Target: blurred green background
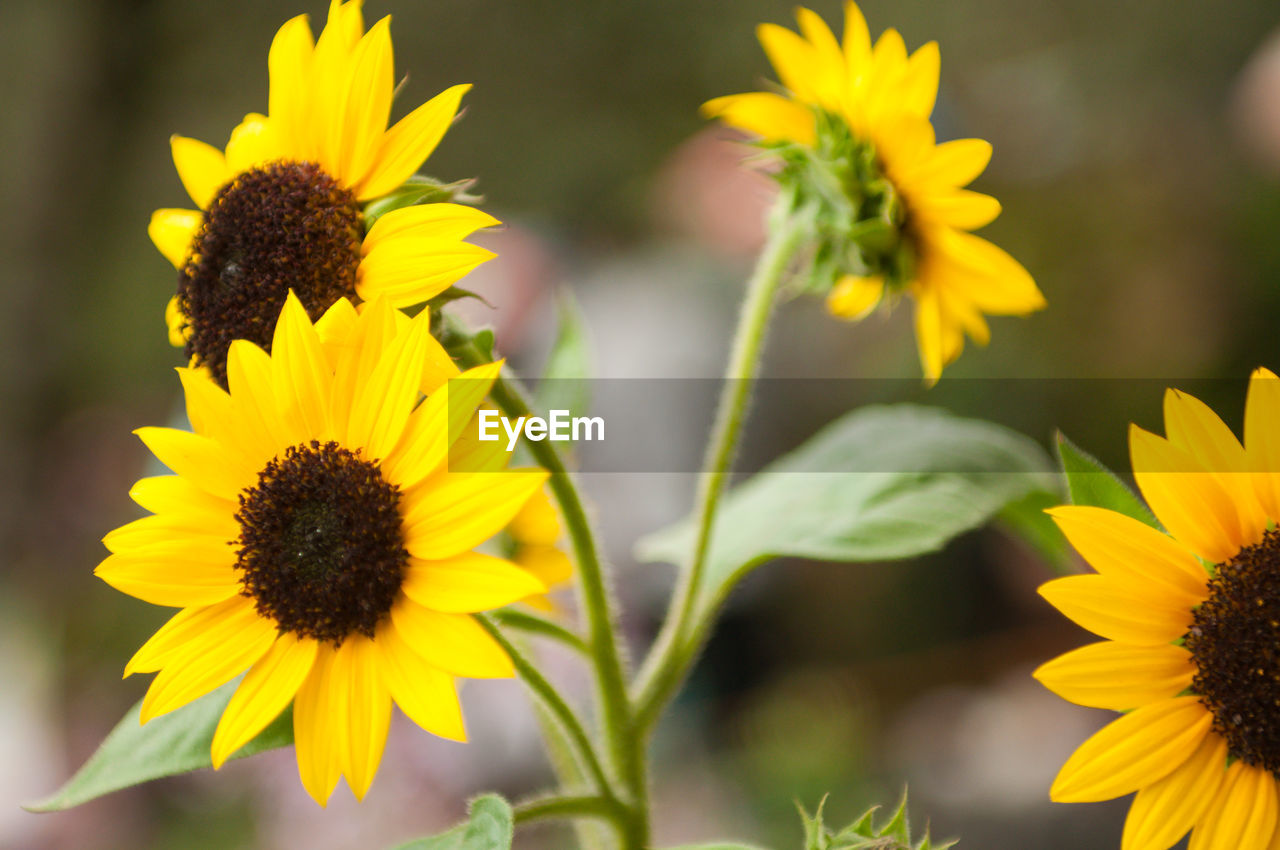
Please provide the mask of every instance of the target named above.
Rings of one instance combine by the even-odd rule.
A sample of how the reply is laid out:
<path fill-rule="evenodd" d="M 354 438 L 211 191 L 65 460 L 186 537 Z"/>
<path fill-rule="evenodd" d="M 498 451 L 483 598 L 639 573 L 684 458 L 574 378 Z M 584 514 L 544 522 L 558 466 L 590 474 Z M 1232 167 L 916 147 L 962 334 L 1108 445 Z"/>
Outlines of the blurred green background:
<path fill-rule="evenodd" d="M 0 848 L 377 848 L 450 823 L 479 790 L 527 793 L 545 780 L 528 713 L 514 685 L 483 683 L 467 690 L 473 744 L 448 746 L 397 722 L 379 782 L 361 807 L 342 789 L 326 811 L 305 799 L 287 751 L 112 796 L 67 814 L 35 817 L 15 807 L 50 790 L 87 756 L 146 683 L 117 681 L 124 661 L 165 615 L 94 580 L 102 533 L 134 516 L 125 494 L 147 459 L 130 430 L 171 416 L 178 392 L 161 316 L 175 276 L 144 233 L 152 209 L 187 204 L 167 152 L 174 131 L 220 144 L 244 113 L 266 108 L 266 51 L 276 26 L 303 10 L 322 25 L 322 5 L 256 0 L 201 3 L 6 0 L 0 38 L 0 304 L 0 780 Z M 1029 320 L 996 319 L 990 349 L 966 351 L 934 392 L 920 390 L 908 311 L 855 328 L 826 319 L 817 303 L 787 304 L 770 339 L 767 373 L 776 377 L 906 378 L 907 395 L 1013 424 L 1046 444 L 1055 426 L 1120 468 L 1128 421 L 1159 428 L 1160 386 L 1205 379 L 1204 398 L 1238 428 L 1246 373 L 1257 364 L 1280 368 L 1280 190 L 1280 10 L 1264 0 L 1074 2 L 871 0 L 863 5 L 874 33 L 897 25 L 912 48 L 936 37 L 943 50 L 939 137 L 983 136 L 995 145 L 995 160 L 975 187 L 1002 200 L 1005 214 L 984 232 L 1032 270 L 1051 306 Z M 407 75 L 397 115 L 456 82 L 474 82 L 465 113 L 425 169 L 444 180 L 478 175 L 488 207 L 511 226 L 485 240 L 502 255 L 475 282 L 495 303 L 499 344 L 534 373 L 552 331 L 553 286 L 572 285 L 591 319 L 602 376 L 717 376 L 742 279 L 756 247 L 767 182 L 738 167 L 742 152 L 696 114 L 705 98 L 755 88 L 770 72 L 752 33 L 757 21 L 791 22 L 787 1 L 369 2 L 367 21 L 392 13 L 398 73 Z M 1048 572 L 1028 549 L 985 531 L 917 563 L 850 567 L 797 563 L 770 566 L 743 587 L 659 741 L 656 764 L 658 840 L 669 843 L 730 834 L 780 849 L 800 846 L 794 798 L 812 808 L 826 791 L 835 821 L 912 785 L 913 810 L 975 849 L 1118 846 L 1123 805 L 1067 807 L 1047 803 L 1047 784 L 1067 753 L 1105 717 L 1062 704 L 1027 677 L 1032 666 L 1083 639 L 1033 594 Z M 620 577 L 629 637 L 643 647 L 657 625 L 669 572 L 629 562 L 630 539 L 684 512 L 694 478 L 631 476 L 590 478 Z M 818 397 L 809 408 L 756 410 L 755 435 L 813 431 L 830 411 Z M 757 465 L 782 447 L 755 438 L 745 461 Z M 565 834 L 547 829 L 527 846 L 564 847 Z M 811 5 L 838 28 L 840 4 L 825 0 Z M 696 447 L 704 435 L 686 428 L 671 440 Z"/>

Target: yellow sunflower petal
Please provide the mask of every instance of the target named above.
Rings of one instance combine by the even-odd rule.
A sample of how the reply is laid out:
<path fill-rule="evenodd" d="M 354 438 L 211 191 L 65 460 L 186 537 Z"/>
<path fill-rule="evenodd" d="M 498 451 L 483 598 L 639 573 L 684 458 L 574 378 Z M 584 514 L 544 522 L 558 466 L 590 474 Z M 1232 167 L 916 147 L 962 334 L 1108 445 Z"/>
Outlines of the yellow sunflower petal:
<path fill-rule="evenodd" d="M 404 437 L 382 466 L 388 479 L 404 489 L 412 487 L 439 468 L 446 458 L 450 447 L 459 437 L 501 370 L 502 362 L 496 362 L 471 369 L 429 394 L 426 400 L 413 411 L 404 430 Z"/>
<path fill-rule="evenodd" d="M 406 596 L 401 596 L 392 607 L 390 619 L 400 638 L 429 665 L 456 675 L 471 678 L 506 678 L 514 675 L 514 668 L 502 647 L 469 615 L 432 611 L 412 601 Z"/>
<path fill-rule="evenodd" d="M 178 297 L 174 294 L 166 304 L 165 319 L 170 345 L 176 348 L 183 348 L 191 333 L 187 318 L 182 312 Z"/>
<path fill-rule="evenodd" d="M 272 344 L 271 362 L 273 382 L 281 416 L 295 443 L 308 439 L 328 440 L 334 433 L 330 412 L 330 391 L 332 384 L 332 373 L 318 336 L 302 304 L 291 290 L 277 324 Z"/>
<path fill-rule="evenodd" d="M 248 340 L 234 340 L 228 349 L 227 376 L 229 391 L 245 431 L 262 435 L 263 441 L 277 450 L 293 443 L 293 439 L 280 415 L 273 384 L 271 356 Z"/>
<path fill-rule="evenodd" d="M 1250 468 L 1255 471 L 1255 483 L 1258 496 L 1268 515 L 1274 519 L 1280 519 L 1280 379 L 1270 370 L 1259 368 L 1252 373 L 1247 396 L 1244 430 Z"/>
<path fill-rule="evenodd" d="M 963 338 L 959 331 L 944 318 L 937 292 L 922 289 L 916 296 L 915 320 L 917 344 L 926 382 L 932 384 L 938 380 L 945 365 L 954 360 L 963 344 Z"/>
<path fill-rule="evenodd" d="M 319 644 L 310 672 L 295 695 L 293 720 L 296 758 L 300 779 L 308 794 L 322 806 L 326 806 L 341 774 L 339 748 L 343 743 L 340 738 L 346 722 L 346 701 L 337 699 L 338 691 L 334 684 L 333 670 L 336 651 L 330 644 Z"/>
<path fill-rule="evenodd" d="M 408 239 L 402 240 L 394 239 L 381 242 L 372 248 L 359 264 L 356 290 L 361 299 L 368 301 L 383 295 L 395 307 L 402 308 L 425 302 L 439 294 L 480 265 L 496 256 L 492 251 L 466 242 Z"/>
<path fill-rule="evenodd" d="M 348 186 L 359 186 L 376 162 L 376 155 L 389 119 L 394 86 L 393 55 L 389 26 L 390 15 L 378 21 L 361 39 L 352 57 L 350 74 L 343 97 L 341 129 L 337 152 L 339 172 Z"/>
<path fill-rule="evenodd" d="M 272 42 L 268 56 L 269 86 L 268 113 L 276 127 L 282 147 L 291 157 L 305 160 L 314 158 L 315 150 L 304 142 L 310 135 L 306 116 L 310 98 L 309 84 L 314 43 L 307 15 L 300 15 L 285 23 L 277 32 Z"/>
<path fill-rule="evenodd" d="M 1253 499 L 1252 491 L 1236 494 L 1227 490 L 1217 476 L 1210 474 L 1185 450 L 1134 425 L 1130 429 L 1130 449 L 1135 478 L 1145 500 L 1170 534 L 1197 554 L 1215 564 L 1229 560 L 1244 546 L 1257 542 L 1258 530 L 1243 524 L 1237 504 L 1238 499 Z"/>
<path fill-rule="evenodd" d="M 410 558 L 401 589 L 412 600 L 429 609 L 453 613 L 474 613 L 502 607 L 531 594 L 546 592 L 547 588 L 541 581 L 508 560 L 476 552 L 469 552 L 451 558 L 433 561 Z"/>
<path fill-rule="evenodd" d="M 937 276 L 944 278 L 947 286 L 956 289 L 985 313 L 1001 315 L 1023 315 L 1043 308 L 1046 302 L 1027 270 L 1004 250 L 980 237 L 947 226 L 930 231 L 928 249 L 922 261 L 924 266 L 935 266 Z"/>
<path fill-rule="evenodd" d="M 536 577 L 550 590 L 570 580 L 573 573 L 572 563 L 567 554 L 555 546 L 542 544 L 525 544 L 518 548 L 513 558 L 516 564 Z"/>
<path fill-rule="evenodd" d="M 230 454 L 216 441 L 208 437 L 176 429 L 160 427 L 142 427 L 134 432 L 166 467 L 212 495 L 234 501 L 242 489 L 253 481 L 256 471 L 247 469 L 236 462 L 237 458 Z"/>
<path fill-rule="evenodd" d="M 963 189 L 952 189 L 941 192 L 937 192 L 916 199 L 913 205 L 913 211 L 932 220 L 953 228 L 964 230 L 971 230 L 983 227 L 998 217 L 1002 209 L 1000 202 L 991 196 Z"/>
<path fill-rule="evenodd" d="M 140 718 L 142 723 L 188 704 L 234 678 L 258 661 L 269 650 L 277 635 L 276 623 L 258 616 L 233 633 L 224 633 L 220 630 L 209 630 L 192 637 L 184 648 L 168 660 L 152 682 L 141 704 Z"/>
<path fill-rule="evenodd" d="M 234 454 L 240 462 L 252 469 L 259 467 L 274 454 L 275 446 L 270 434 L 250 426 L 250 422 L 243 417 L 229 394 L 216 384 L 206 370 L 179 368 L 178 373 L 183 387 L 188 417 L 194 431 L 217 441 L 228 454 Z"/>
<path fill-rule="evenodd" d="M 334 676 L 340 671 L 346 674 L 346 681 L 335 680 L 334 685 L 344 690 L 347 703 L 346 747 L 339 750 L 340 766 L 357 801 L 363 799 L 375 777 L 384 750 L 390 723 L 392 701 L 381 671 L 381 656 L 373 641 L 361 634 L 354 634 L 346 639 L 337 652 L 339 662 L 334 665 Z"/>
<path fill-rule="evenodd" d="M 455 118 L 461 99 L 471 86 L 467 84 L 451 87 L 418 108 L 392 126 L 384 136 L 376 165 L 358 191 L 358 199 L 362 201 L 384 195 L 397 188 L 413 175 L 434 150 Z"/>
<path fill-rule="evenodd" d="M 1121 796 L 1152 784 L 1168 775 L 1189 759 L 1209 731 L 1213 717 L 1195 696 L 1184 696 L 1144 706 L 1110 723 L 1085 741 L 1062 767 L 1050 790 L 1050 798 L 1057 802 L 1096 802 Z"/>
<path fill-rule="evenodd" d="M 969 138 L 950 141 L 936 145 L 929 156 L 918 161 L 903 171 L 901 181 L 913 185 L 922 184 L 933 187 L 957 188 L 967 185 L 983 172 L 989 163 L 992 155 L 992 145 L 985 140 Z"/>
<path fill-rule="evenodd" d="M 213 562 L 208 552 L 213 546 L 199 547 L 199 554 L 207 560 L 193 558 L 163 557 L 158 553 L 150 557 L 144 554 L 110 555 L 95 568 L 94 574 L 115 589 L 152 604 L 170 607 L 204 606 L 222 602 L 240 591 L 240 576 L 234 568 L 234 551 L 224 544 L 226 553 L 220 562 Z M 194 542 L 191 537 L 183 542 Z"/>
<path fill-rule="evenodd" d="M 428 732 L 451 740 L 466 741 L 466 734 L 453 676 L 430 665 L 406 643 L 389 620 L 384 620 L 379 626 L 374 642 L 380 654 L 380 666 L 385 682 L 393 700 L 412 721 Z"/>
<path fill-rule="evenodd" d="M 405 547 L 413 556 L 429 560 L 448 558 L 472 549 L 498 532 L 510 521 L 524 503 L 546 481 L 547 473 L 542 470 L 513 470 L 498 472 L 448 472 L 432 477 L 421 486 L 404 494 L 406 505 L 404 523 Z"/>
<path fill-rule="evenodd" d="M 450 447 L 445 467 L 438 471 L 436 475 L 445 475 L 451 472 L 491 473 L 505 469 L 511 458 L 504 439 L 480 441 L 479 437 L 480 425 L 480 414 L 478 411 L 465 425 L 460 434 Z M 493 422 L 489 421 L 489 434 L 493 436 Z M 495 409 L 486 404 L 483 409 L 490 410 Z"/>
<path fill-rule="evenodd" d="M 866 277 L 847 275 L 839 280 L 827 298 L 826 307 L 830 315 L 853 321 L 861 320 L 871 313 L 879 303 L 884 293 L 884 280 L 879 276 Z"/>
<path fill-rule="evenodd" d="M 1171 592 L 1187 597 L 1189 607 L 1204 598 L 1209 574 L 1190 550 L 1172 538 L 1139 521 L 1110 510 L 1089 506 L 1060 506 L 1047 511 L 1059 528 L 1080 554 L 1100 573 L 1142 582 L 1149 582 Z"/>
<path fill-rule="evenodd" d="M 139 649 L 125 666 L 124 678 L 136 673 L 155 672 L 186 653 L 196 640 L 206 636 L 221 640 L 249 628 L 255 620 L 261 619 L 250 600 L 238 595 L 210 606 L 186 608 L 172 617 Z"/>
<path fill-rule="evenodd" d="M 223 712 L 212 740 L 211 753 L 212 765 L 216 770 L 232 755 L 271 723 L 292 700 L 311 670 L 319 644 L 313 639 L 300 639 L 292 633 L 286 632 L 279 635 L 268 652 L 254 664 L 240 684 Z"/>
<path fill-rule="evenodd" d="M 201 210 L 206 209 L 214 196 L 230 177 L 223 152 L 206 143 L 193 139 L 176 135 L 171 137 L 171 150 L 179 177 L 188 194 Z"/>
<path fill-rule="evenodd" d="M 228 174 L 237 174 L 258 165 L 283 158 L 287 154 L 279 138 L 275 125 L 265 116 L 252 112 L 232 131 L 225 153 Z"/>
<path fill-rule="evenodd" d="M 1200 745 L 1185 763 L 1167 776 L 1139 790 L 1134 799 L 1125 822 L 1121 850 L 1166 850 L 1178 841 L 1203 815 L 1213 800 L 1226 775 L 1227 749 L 1225 740 L 1213 733 L 1205 736 Z"/>
<path fill-rule="evenodd" d="M 816 140 L 815 117 L 811 109 L 781 95 L 770 92 L 754 92 L 718 97 L 703 103 L 701 113 L 707 118 L 718 119 L 729 125 L 768 140 L 785 140 L 808 146 L 813 145 Z"/>
<path fill-rule="evenodd" d="M 1083 627 L 1100 636 L 1125 643 L 1148 646 L 1169 643 L 1184 634 L 1193 617 L 1189 608 L 1180 606 L 1177 596 L 1163 595 L 1153 588 L 1107 575 L 1081 575 L 1055 579 L 1039 587 L 1039 593 L 1062 613 Z"/>
<path fill-rule="evenodd" d="M 1195 670 L 1190 653 L 1184 648 L 1170 644 L 1136 646 L 1108 641 L 1080 647 L 1040 666 L 1032 675 L 1043 685 L 1065 699 L 1085 706 L 1124 711 L 1175 696 L 1190 686 Z"/>
<path fill-rule="evenodd" d="M 380 244 L 391 240 L 406 239 L 430 240 L 448 243 L 462 240 L 481 228 L 497 226 L 502 222 L 477 208 L 460 204 L 446 203 L 432 203 L 412 206 L 391 211 L 378 218 L 364 239 L 362 250 L 366 255 Z"/>
<path fill-rule="evenodd" d="M 368 460 L 380 460 L 387 457 L 400 439 L 418 397 L 422 359 L 429 344 L 436 344 L 430 334 L 430 315 L 424 310 L 414 318 L 405 333 L 399 334 L 385 350 L 367 379 L 356 386 L 346 436 L 349 445 L 364 446 Z"/>
<path fill-rule="evenodd" d="M 871 44 L 868 26 L 864 16 L 857 4 L 851 0 L 846 0 L 844 7 L 844 29 L 842 39 L 842 45 L 847 67 L 846 73 L 853 79 L 866 72 L 871 54 Z"/>
<path fill-rule="evenodd" d="M 177 268 L 181 269 L 185 264 L 197 231 L 203 223 L 203 214 L 197 211 L 170 208 L 157 210 L 152 214 L 148 228 L 148 234 L 152 241 L 162 254 L 167 259 Z"/>
<path fill-rule="evenodd" d="M 224 516 L 229 519 L 235 514 L 236 502 L 214 496 L 197 487 L 185 478 L 177 475 L 161 475 L 141 479 L 131 488 L 129 495 L 140 507 L 157 514 L 172 513 L 177 514 L 194 513 L 198 515 L 211 517 Z M 223 527 L 230 528 L 230 523 Z"/>
<path fill-rule="evenodd" d="M 818 57 L 812 45 L 795 32 L 774 24 L 767 23 L 757 26 L 757 36 L 765 52 L 775 69 L 780 82 L 800 101 L 810 104 L 820 104 L 819 91 L 828 80 L 822 75 Z"/>
<path fill-rule="evenodd" d="M 910 113 L 925 118 L 930 116 L 934 108 L 938 89 L 940 72 L 940 55 L 938 43 L 932 40 L 916 50 L 907 61 L 905 71 L 901 82 L 900 107 Z"/>
<path fill-rule="evenodd" d="M 1276 780 L 1268 771 L 1236 761 L 1227 770 L 1224 780 L 1192 833 L 1189 850 L 1267 850 L 1276 831 L 1277 817 L 1277 795 Z"/>
<path fill-rule="evenodd" d="M 801 33 L 811 46 L 816 72 L 811 84 L 815 87 L 819 103 L 833 112 L 843 104 L 847 77 L 844 56 L 839 44 L 821 16 L 809 9 L 801 7 L 795 10 Z"/>

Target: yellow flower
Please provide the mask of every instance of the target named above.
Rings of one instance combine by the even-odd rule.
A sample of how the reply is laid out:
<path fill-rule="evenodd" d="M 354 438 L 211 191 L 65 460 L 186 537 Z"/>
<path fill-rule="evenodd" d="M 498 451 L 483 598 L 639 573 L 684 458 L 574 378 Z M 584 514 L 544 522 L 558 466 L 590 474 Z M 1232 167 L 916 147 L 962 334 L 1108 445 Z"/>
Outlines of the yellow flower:
<path fill-rule="evenodd" d="M 838 41 L 818 15 L 807 9 L 798 9 L 799 34 L 772 24 L 761 25 L 757 33 L 786 93 L 755 92 L 716 98 L 703 105 L 704 114 L 759 136 L 785 163 L 778 179 L 796 190 L 800 201 L 821 209 L 814 272 L 832 315 L 856 321 L 905 293 L 916 300 L 916 332 L 924 373 L 932 381 L 962 352 L 966 333 L 981 345 L 990 339 L 984 314 L 1023 315 L 1043 307 L 1045 301 L 1027 271 L 1002 249 L 968 232 L 996 219 L 1002 207 L 993 197 L 963 189 L 984 170 L 991 156 L 991 144 L 975 138 L 937 144 L 930 120 L 938 89 L 939 51 L 933 41 L 909 56 L 900 33 L 890 28 L 872 46 L 865 20 L 855 3 L 846 2 L 843 44 Z"/>
<path fill-rule="evenodd" d="M 545 487 L 530 497 L 505 530 L 512 543 L 511 560 L 538 578 L 550 590 L 569 582 L 573 576 L 572 563 L 567 555 L 558 545 L 562 535 L 562 525 L 557 511 Z M 548 613 L 555 612 L 555 606 L 545 593 L 531 595 L 522 601 L 536 609 Z"/>
<path fill-rule="evenodd" d="M 226 353 L 232 339 L 248 339 L 266 348 L 288 290 L 298 294 L 313 321 L 340 297 L 371 300 L 381 294 L 398 308 L 428 301 L 494 254 L 462 240 L 476 230 L 499 223 L 492 216 L 468 206 L 436 202 L 394 210 L 369 223 L 362 205 L 402 187 L 434 149 L 453 120 L 467 85 L 452 86 L 387 129 L 395 81 L 388 16 L 365 33 L 359 2 L 333 2 L 325 28 L 314 45 L 307 15 L 295 17 L 278 30 L 267 57 L 270 82 L 268 115 L 251 114 L 233 131 L 224 151 L 193 139 L 174 136 L 171 149 L 180 179 L 199 210 L 163 209 L 154 213 L 148 231 L 157 248 L 180 270 L 178 288 L 166 314 L 171 338 L 225 387 Z"/>
<path fill-rule="evenodd" d="M 1051 580 L 1039 592 L 1060 611 L 1105 640 L 1076 649 L 1038 668 L 1035 676 L 1058 695 L 1082 705 L 1126 712 L 1083 743 L 1063 766 L 1049 793 L 1056 802 L 1089 802 L 1135 793 L 1124 830 L 1122 850 L 1166 850 L 1191 830 L 1191 850 L 1271 850 L 1279 846 L 1280 688 L 1280 517 L 1280 379 L 1262 368 L 1252 375 L 1246 406 L 1243 446 L 1206 404 L 1174 390 L 1165 394 L 1165 439 L 1133 426 L 1130 443 L 1135 479 L 1165 533 L 1108 509 L 1079 506 L 1051 510 L 1059 527 L 1097 573 Z"/>
<path fill-rule="evenodd" d="M 416 723 L 439 736 L 465 739 L 454 677 L 510 677 L 511 660 L 469 614 L 495 608 L 545 590 L 543 583 L 507 560 L 472 551 L 507 525 L 547 476 L 540 469 L 457 473 L 445 467 L 450 438 L 473 413 L 497 375 L 500 364 L 478 367 L 452 379 L 452 364 L 430 334 L 427 311 L 410 320 L 380 297 L 358 314 L 348 300 L 339 300 L 314 327 L 299 300 L 290 294 L 276 328 L 271 355 L 246 340 L 231 343 L 228 361 L 229 393 L 200 370 L 179 369 L 193 431 L 143 427 L 138 436 L 174 474 L 142 479 L 130 493 L 151 515 L 116 529 L 103 540 L 111 552 L 95 573 L 114 588 L 154 604 L 182 608 L 130 660 L 124 673 L 157 672 L 142 703 L 141 722 L 170 712 L 246 672 L 221 718 L 211 745 L 216 768 L 291 704 L 299 773 L 306 790 L 323 805 L 343 774 L 359 799 L 371 784 L 384 748 L 393 700 Z M 420 385 L 438 387 L 420 403 Z"/>

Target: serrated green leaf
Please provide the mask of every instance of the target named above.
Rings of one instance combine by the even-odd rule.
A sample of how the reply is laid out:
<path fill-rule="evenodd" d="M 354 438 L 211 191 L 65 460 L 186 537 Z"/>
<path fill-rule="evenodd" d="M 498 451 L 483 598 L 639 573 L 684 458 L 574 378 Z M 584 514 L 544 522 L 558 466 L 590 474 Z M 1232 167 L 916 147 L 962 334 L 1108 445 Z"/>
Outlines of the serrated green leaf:
<path fill-rule="evenodd" d="M 398 846 L 395 850 L 511 850 L 513 839 L 514 820 L 511 808 L 503 798 L 495 794 L 487 794 L 474 799 L 469 806 L 469 820 L 436 836 L 416 839 Z"/>
<path fill-rule="evenodd" d="M 65 785 L 50 796 L 25 806 L 29 811 L 44 812 L 68 809 L 111 792 L 160 778 L 211 766 L 210 746 L 217 724 L 238 683 L 238 678 L 180 709 L 153 719 L 144 726 L 139 723 L 141 701 L 135 705 L 116 726 L 98 749 Z M 241 758 L 293 743 L 292 712 L 287 710 L 231 758 Z"/>
<path fill-rule="evenodd" d="M 725 496 L 716 524 L 700 597 L 707 613 L 747 571 L 773 558 L 788 556 L 843 562 L 897 560 L 936 551 L 958 535 L 983 525 L 1009 504 L 1038 491 L 1051 491 L 1058 485 L 1047 453 L 1027 437 L 992 423 L 961 418 L 938 409 L 908 405 L 865 407 L 836 420 L 798 449 L 780 459 Z M 688 520 L 643 538 L 636 547 L 639 559 L 682 563 L 692 548 L 693 526 Z"/>
<path fill-rule="evenodd" d="M 586 415 L 590 405 L 590 372 L 591 354 L 584 315 L 569 290 L 562 290 L 558 298 L 559 328 L 535 395 L 536 407 L 543 411 L 558 409 L 568 410 L 571 416 Z"/>
<path fill-rule="evenodd" d="M 1069 492 L 1072 504 L 1106 508 L 1123 514 L 1156 528 L 1161 528 L 1152 513 L 1124 482 L 1095 458 L 1075 445 L 1063 433 L 1057 433 L 1057 449 L 1060 462 L 1067 479 Z"/>

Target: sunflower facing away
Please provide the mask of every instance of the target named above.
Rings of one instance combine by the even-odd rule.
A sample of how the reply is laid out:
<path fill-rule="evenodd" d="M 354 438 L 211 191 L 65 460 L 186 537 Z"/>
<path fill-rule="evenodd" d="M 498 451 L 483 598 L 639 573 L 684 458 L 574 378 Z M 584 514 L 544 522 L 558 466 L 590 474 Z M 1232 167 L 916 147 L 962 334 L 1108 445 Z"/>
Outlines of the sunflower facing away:
<path fill-rule="evenodd" d="M 269 51 L 269 114 L 250 114 L 232 133 L 224 152 L 202 142 L 176 135 L 172 140 L 173 157 L 181 181 L 199 210 L 161 209 L 153 214 L 148 233 L 161 252 L 179 269 L 178 289 L 166 310 L 171 342 L 184 348 L 193 365 L 206 367 L 225 388 L 227 351 L 232 339 L 247 339 L 267 348 L 287 291 L 295 291 L 314 321 L 339 298 L 370 300 L 381 294 L 398 308 L 428 301 L 494 254 L 462 240 L 478 229 L 499 223 L 492 216 L 468 206 L 444 203 L 410 206 L 387 213 L 368 226 L 363 204 L 400 188 L 432 152 L 455 117 L 465 85 L 449 88 L 387 129 L 395 83 L 388 16 L 365 32 L 359 2 L 331 3 L 327 24 L 314 44 L 306 15 L 289 20 L 277 33 Z"/>
<path fill-rule="evenodd" d="M 1096 507 L 1061 507 L 1050 511 L 1061 530 L 1097 573 L 1049 581 L 1039 592 L 1063 614 L 1106 640 L 1076 649 L 1040 667 L 1034 675 L 1056 694 L 1081 705 L 1127 712 L 1083 743 L 1063 766 L 1049 793 L 1059 802 L 1101 801 L 1136 792 L 1124 828 L 1122 850 L 1166 850 L 1191 830 L 1190 850 L 1274 850 L 1280 843 L 1280 529 L 1280 379 L 1261 368 L 1251 378 L 1246 406 L 1243 446 L 1210 409 L 1195 398 L 1171 390 L 1165 397 L 1165 439 L 1133 426 L 1130 441 L 1135 480 L 1164 532 L 1118 513 Z"/>
<path fill-rule="evenodd" d="M 448 359 L 430 334 L 427 310 L 410 320 L 380 297 L 359 313 L 342 298 L 313 326 L 299 300 L 290 294 L 275 329 L 271 354 L 245 340 L 230 344 L 227 392 L 200 369 L 179 369 L 193 431 L 144 427 L 137 434 L 174 474 L 140 480 L 130 496 L 153 514 L 119 528 L 103 539 L 110 553 L 95 573 L 117 589 L 151 603 L 181 608 L 130 660 L 124 673 L 157 672 L 141 705 L 141 722 L 172 711 L 245 673 L 221 719 L 211 744 L 216 768 L 292 703 L 297 762 L 303 786 L 323 805 L 343 774 L 358 799 L 369 789 L 385 744 L 393 701 L 422 728 L 448 739 L 465 739 L 454 677 L 510 677 L 513 667 L 501 648 L 470 615 L 546 591 L 541 581 L 507 560 L 472 551 L 507 525 L 547 477 L 541 470 L 449 471 L 445 457 L 460 422 L 467 422 L 498 372 L 497 363 L 452 377 L 448 368 L 422 378 Z M 440 387 L 420 403 L 420 385 Z"/>
<path fill-rule="evenodd" d="M 1021 315 L 1043 308 L 1045 301 L 1027 271 L 1001 248 L 968 232 L 990 223 L 1002 210 L 996 199 L 963 188 L 984 170 L 991 156 L 991 144 L 975 138 L 937 144 L 930 119 L 939 87 L 939 50 L 933 41 L 908 56 L 901 34 L 890 28 L 872 46 L 864 17 L 855 3 L 847 2 L 842 45 L 818 15 L 804 7 L 797 11 L 800 34 L 773 24 L 761 24 L 757 33 L 784 89 L 779 92 L 755 92 L 715 98 L 704 105 L 704 113 L 757 136 L 784 161 L 778 180 L 796 187 L 800 199 L 823 209 L 825 246 L 819 248 L 813 271 L 832 315 L 855 321 L 907 294 L 915 300 L 917 341 L 925 375 L 932 381 L 962 352 L 965 333 L 982 345 L 990 339 L 984 314 Z"/>

